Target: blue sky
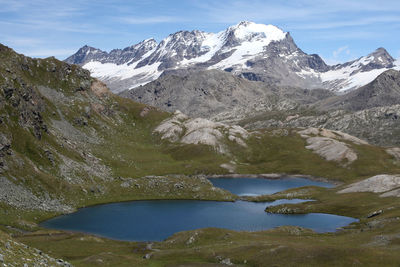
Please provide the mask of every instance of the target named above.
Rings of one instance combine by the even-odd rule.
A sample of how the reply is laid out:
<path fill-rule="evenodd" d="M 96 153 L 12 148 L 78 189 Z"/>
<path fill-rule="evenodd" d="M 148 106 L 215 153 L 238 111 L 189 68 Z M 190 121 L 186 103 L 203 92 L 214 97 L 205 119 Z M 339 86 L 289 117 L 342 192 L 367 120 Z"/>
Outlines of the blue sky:
<path fill-rule="evenodd" d="M 367 54 L 379 47 L 385 47 L 394 58 L 400 58 L 400 0 L 337 0 L 333 1 L 301 0 L 262 1 L 258 0 L 239 0 L 235 1 L 219 0 L 188 0 L 184 1 L 172 0 L 92 0 L 52 0 L 0 0 L 0 42 L 13 48 L 18 52 L 35 57 L 55 56 L 60 59 L 64 59 L 86 44 L 108 51 L 114 48 L 122 48 L 152 37 L 159 41 L 171 33 L 181 30 L 190 30 L 197 29 L 212 32 L 220 31 L 243 20 L 275 25 L 286 31 L 290 32 L 298 46 L 305 52 L 319 54 L 330 64 L 347 61 Z"/>

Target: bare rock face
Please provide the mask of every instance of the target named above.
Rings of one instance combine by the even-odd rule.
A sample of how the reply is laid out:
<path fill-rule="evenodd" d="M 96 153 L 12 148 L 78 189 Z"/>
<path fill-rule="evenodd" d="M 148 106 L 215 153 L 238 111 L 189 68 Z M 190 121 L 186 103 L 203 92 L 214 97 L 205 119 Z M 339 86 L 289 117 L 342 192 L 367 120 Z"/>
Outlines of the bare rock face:
<path fill-rule="evenodd" d="M 11 140 L 5 135 L 1 133 L 0 134 L 0 172 L 1 174 L 4 170 L 8 169 L 7 162 L 5 161 L 5 157 L 8 155 L 12 154 L 11 145 Z"/>
<path fill-rule="evenodd" d="M 192 119 L 179 111 L 176 111 L 172 117 L 165 120 L 153 131 L 161 135 L 161 139 L 173 142 L 179 142 L 185 144 L 203 144 L 211 146 L 221 153 L 227 153 L 228 151 L 224 143 L 224 141 L 228 140 L 244 147 L 247 146 L 245 142 L 249 135 L 247 131 L 239 126 L 229 126 L 225 124 L 216 122 L 201 118 L 196 118 Z"/>
<path fill-rule="evenodd" d="M 383 197 L 395 196 L 400 197 L 400 175 L 387 175 L 383 174 L 381 175 L 377 175 L 356 183 L 351 184 L 346 188 L 338 192 L 339 193 L 365 192 L 384 193 L 380 195 Z"/>
<path fill-rule="evenodd" d="M 111 94 L 111 93 L 107 87 L 104 83 L 98 80 L 96 80 L 92 82 L 90 89 L 99 97 L 105 96 Z"/>
<path fill-rule="evenodd" d="M 309 128 L 298 132 L 300 136 L 306 139 L 308 146 L 307 144 L 306 148 L 312 150 L 319 155 L 325 159 L 329 161 L 334 161 L 341 162 L 346 159 L 348 165 L 357 159 L 357 154 L 344 141 L 352 142 L 352 143 L 360 145 L 360 144 L 367 145 L 368 143 L 362 140 L 344 133 L 337 131 L 332 131 L 324 129 L 313 128 Z"/>
<path fill-rule="evenodd" d="M 381 197 L 400 197 L 400 188 L 390 191 L 387 192 L 383 194 L 381 194 Z"/>
<path fill-rule="evenodd" d="M 315 128 L 311 127 L 311 128 L 306 129 L 299 132 L 302 136 L 303 137 L 307 137 L 311 135 L 318 136 L 318 135 L 324 137 L 336 139 L 343 141 L 349 141 L 359 145 L 365 145 L 369 144 L 365 141 L 358 138 L 345 133 L 339 131 L 329 130 L 321 128 Z"/>
<path fill-rule="evenodd" d="M 330 138 L 322 137 L 312 137 L 307 139 L 308 146 L 305 147 L 312 150 L 319 155 L 329 161 L 336 161 L 340 162 L 346 159 L 350 163 L 357 159 L 357 154 L 352 150 L 344 143 L 334 140 Z"/>

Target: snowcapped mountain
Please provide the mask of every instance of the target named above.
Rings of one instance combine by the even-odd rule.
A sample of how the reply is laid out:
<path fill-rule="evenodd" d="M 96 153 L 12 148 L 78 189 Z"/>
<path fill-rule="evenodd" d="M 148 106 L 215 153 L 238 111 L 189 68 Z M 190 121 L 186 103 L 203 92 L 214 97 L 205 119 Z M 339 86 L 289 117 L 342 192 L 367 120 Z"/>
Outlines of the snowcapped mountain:
<path fill-rule="evenodd" d="M 218 69 L 252 80 L 262 81 L 284 86 L 296 86 L 306 88 L 326 88 L 337 92 L 341 92 L 357 88 L 371 81 L 387 69 L 400 67 L 391 56 L 382 48 L 367 56 L 351 62 L 334 66 L 329 66 L 317 55 L 308 55 L 298 48 L 289 33 L 285 32 L 273 25 L 265 25 L 244 21 L 218 33 L 210 33 L 199 31 L 180 31 L 170 35 L 157 44 L 153 38 L 123 49 L 114 49 L 108 53 L 92 47 L 84 46 L 76 53 L 64 61 L 81 65 L 90 71 L 92 75 L 106 82 L 112 90 L 116 93 L 143 85 L 160 77 L 163 73 L 180 72 L 187 70 Z"/>

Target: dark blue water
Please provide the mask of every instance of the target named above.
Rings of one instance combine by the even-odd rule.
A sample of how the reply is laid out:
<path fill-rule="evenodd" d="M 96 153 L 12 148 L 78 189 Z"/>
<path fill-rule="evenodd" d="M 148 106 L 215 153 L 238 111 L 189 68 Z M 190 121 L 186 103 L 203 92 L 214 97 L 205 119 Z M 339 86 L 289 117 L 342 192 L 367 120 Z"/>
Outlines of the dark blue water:
<path fill-rule="evenodd" d="M 102 205 L 82 209 L 72 214 L 62 216 L 46 221 L 41 225 L 48 228 L 77 231 L 95 234 L 114 239 L 137 241 L 161 241 L 177 232 L 209 227 L 215 227 L 236 230 L 259 231 L 285 225 L 295 225 L 310 228 L 319 232 L 330 232 L 356 221 L 352 218 L 333 215 L 323 214 L 289 215 L 269 214 L 264 211 L 268 203 L 257 203 L 240 201 L 234 202 L 226 202 L 174 200 L 156 201 L 137 201 Z"/>
<path fill-rule="evenodd" d="M 315 181 L 303 178 L 290 178 L 274 179 L 252 178 L 209 178 L 213 185 L 227 190 L 237 195 L 242 196 L 246 195 L 251 196 L 267 194 L 271 194 L 292 188 L 307 186 L 334 187 L 330 183 Z"/>
<path fill-rule="evenodd" d="M 287 215 L 275 214 L 269 214 L 264 211 L 267 206 L 288 203 L 300 203 L 308 200 L 293 199 L 289 200 L 283 199 L 268 203 L 257 203 L 240 201 L 234 202 L 221 202 L 188 200 L 138 201 L 108 204 L 85 208 L 71 214 L 58 217 L 44 222 L 42 226 L 49 228 L 85 232 L 115 239 L 137 241 L 161 241 L 177 232 L 209 227 L 215 227 L 236 230 L 256 231 L 268 229 L 284 225 L 300 226 L 313 229 L 318 232 L 330 232 L 347 225 L 358 220 L 352 218 L 326 214 Z M 238 195 L 256 195 L 269 194 L 295 187 L 311 185 L 331 187 L 331 184 L 313 181 L 301 178 L 269 179 L 237 178 L 219 178 L 211 180 L 214 185 L 228 190 Z"/>

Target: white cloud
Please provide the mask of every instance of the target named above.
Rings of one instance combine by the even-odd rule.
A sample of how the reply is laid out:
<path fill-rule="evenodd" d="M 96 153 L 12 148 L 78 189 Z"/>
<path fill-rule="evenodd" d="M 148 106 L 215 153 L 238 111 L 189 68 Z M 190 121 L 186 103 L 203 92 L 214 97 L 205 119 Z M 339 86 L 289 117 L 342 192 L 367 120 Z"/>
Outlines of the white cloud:
<path fill-rule="evenodd" d="M 347 27 L 359 26 L 363 26 L 380 23 L 396 23 L 400 22 L 400 17 L 398 16 L 371 16 L 373 17 L 363 18 L 356 18 L 352 20 L 342 21 L 332 21 L 320 23 L 310 23 L 295 25 L 294 25 L 290 28 L 295 29 L 331 29 Z"/>
<path fill-rule="evenodd" d="M 291 29 L 329 29 L 341 27 L 367 25 L 381 22 L 385 23 L 394 22 L 399 22 L 400 18 L 397 14 L 400 10 L 400 1 L 390 0 L 375 1 L 373 0 L 355 1 L 341 0 L 330 1 L 298 0 L 288 1 L 283 4 L 279 1 L 263 1 L 259 0 L 247 1 L 242 0 L 230 1 L 223 0 L 210 3 L 210 1 L 196 1 L 198 8 L 205 10 L 205 14 L 212 22 L 233 24 L 243 20 L 250 20 L 263 23 L 283 23 L 292 25 Z"/>
<path fill-rule="evenodd" d="M 104 33 L 105 29 L 95 25 L 89 24 L 68 23 L 63 21 L 51 20 L 43 19 L 45 20 L 37 19 L 25 19 L 27 20 L 13 21 L 0 21 L 0 25 L 9 26 L 9 27 L 26 29 L 39 30 L 50 30 L 54 32 L 66 32 L 87 33 L 93 34 L 98 33 Z M 113 29 L 107 29 L 111 32 Z"/>
<path fill-rule="evenodd" d="M 24 52 L 22 50 L 22 53 L 28 56 L 33 57 L 47 57 L 52 56 L 63 59 L 69 56 L 75 52 L 77 52 L 72 49 L 38 49 L 34 50 L 28 50 Z"/>
<path fill-rule="evenodd" d="M 26 46 L 30 47 L 38 45 L 43 44 L 43 41 L 39 39 L 35 38 L 23 37 L 13 36 L 9 36 L 11 37 L 5 37 L 4 42 L 5 43 L 13 47 L 16 46 Z"/>
<path fill-rule="evenodd" d="M 337 50 L 333 51 L 333 57 L 336 58 L 337 58 L 342 54 L 350 55 L 350 53 L 349 46 L 347 45 L 345 46 L 339 47 Z"/>
<path fill-rule="evenodd" d="M 385 34 L 381 32 L 379 33 L 371 31 L 357 31 L 351 30 L 353 31 L 328 31 L 318 32 L 308 31 L 309 33 L 308 38 L 318 41 L 319 40 L 327 40 L 331 41 L 344 40 L 348 41 L 353 40 L 366 40 L 370 39 L 383 38 L 382 34 Z"/>
<path fill-rule="evenodd" d="M 117 18 L 117 20 L 123 23 L 130 24 L 138 24 L 136 25 L 145 24 L 151 24 L 168 23 L 182 21 L 175 17 L 165 16 L 145 17 L 135 17 L 131 16 L 133 17 L 127 17 Z"/>
<path fill-rule="evenodd" d="M 215 31 L 243 20 L 251 20 L 259 23 L 274 24 L 281 27 L 286 31 L 296 31 L 296 39 L 302 47 L 301 38 L 312 45 L 311 51 L 318 50 L 319 43 L 329 42 L 331 44 L 326 56 L 334 60 L 333 49 L 344 43 L 352 45 L 352 53 L 358 54 L 352 41 L 370 41 L 383 42 L 377 46 L 386 46 L 385 42 L 390 32 L 397 39 L 396 33 L 400 28 L 400 0 L 337 0 L 333 1 L 313 0 L 295 0 L 285 1 L 263 0 L 191 0 L 180 3 L 170 3 L 164 0 L 136 0 L 132 1 L 116 0 L 67 0 L 29 0 L 0 0 L 0 29 L 1 41 L 13 47 L 36 51 L 34 56 L 45 56 L 63 52 L 59 49 L 49 49 L 61 46 L 73 47 L 87 42 L 99 47 L 106 46 L 112 48 L 125 43 L 154 36 L 167 34 L 183 28 L 188 28 Z M 345 51 L 336 51 L 338 59 L 347 55 Z M 188 13 L 181 6 L 188 7 Z M 142 28 L 150 29 L 145 32 Z M 167 27 L 160 27 L 167 23 Z M 51 54 L 44 54 L 45 50 Z M 396 56 L 396 48 L 393 52 Z"/>
<path fill-rule="evenodd" d="M 349 61 L 353 60 L 354 58 L 350 50 L 349 45 L 345 45 L 338 48 L 332 52 L 332 56 L 328 58 L 323 58 L 325 62 L 329 65 L 334 65 Z"/>

